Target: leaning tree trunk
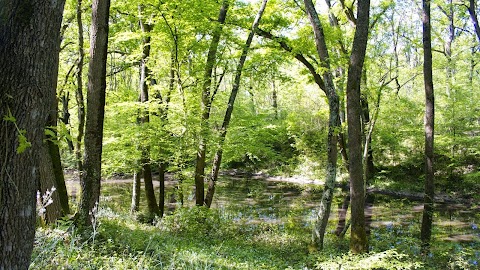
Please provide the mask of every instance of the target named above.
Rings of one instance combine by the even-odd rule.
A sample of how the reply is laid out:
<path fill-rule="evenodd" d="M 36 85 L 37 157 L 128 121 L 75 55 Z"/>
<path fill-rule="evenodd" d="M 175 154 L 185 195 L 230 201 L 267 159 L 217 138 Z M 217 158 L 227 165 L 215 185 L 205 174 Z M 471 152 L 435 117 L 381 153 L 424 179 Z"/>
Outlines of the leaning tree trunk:
<path fill-rule="evenodd" d="M 425 105 L 425 191 L 424 206 L 421 229 L 421 234 L 422 248 L 424 253 L 428 252 L 431 235 L 433 216 L 434 190 L 434 136 L 434 91 L 433 84 L 432 61 L 431 35 L 430 12 L 430 0 L 423 0 L 423 14 L 422 18 L 423 26 L 424 67 L 423 68 L 424 75 L 425 93 L 426 102 Z"/>
<path fill-rule="evenodd" d="M 44 131 L 52 100 L 55 96 L 57 79 L 60 39 L 60 29 L 64 4 L 63 0 L 46 3 L 42 1 L 21 1 L 1 0 L 0 5 L 0 71 L 0 211 L 0 269 L 28 269 L 34 241 L 36 214 L 35 206 L 37 185 L 40 180 L 39 161 L 43 145 Z"/>
<path fill-rule="evenodd" d="M 327 48 L 322 26 L 312 1 L 310 0 L 304 0 L 305 8 L 314 32 L 316 47 L 323 68 L 325 69 L 323 73 L 324 86 L 324 90 L 327 96 L 329 104 L 329 124 L 327 140 L 327 156 L 326 177 L 324 189 L 315 222 L 312 238 L 313 245 L 319 249 L 323 249 L 323 241 L 330 213 L 336 179 L 337 159 L 338 154 L 337 147 L 337 139 L 336 130 L 340 128 L 339 115 L 339 98 L 334 86 L 333 77 L 330 66 L 329 59 L 329 54 Z"/>
<path fill-rule="evenodd" d="M 469 4 L 468 9 L 472 22 L 474 26 L 475 32 L 479 42 L 480 42 L 480 28 L 476 12 L 476 1 L 474 0 L 469 0 Z"/>
<path fill-rule="evenodd" d="M 195 186 L 196 206 L 204 206 L 204 185 L 206 158 L 206 144 L 208 129 L 208 121 L 210 117 L 211 95 L 210 91 L 212 82 L 212 75 L 213 69 L 216 63 L 216 56 L 222 30 L 222 27 L 226 18 L 228 7 L 228 1 L 224 0 L 221 7 L 218 18 L 218 24 L 213 33 L 207 57 L 203 81 L 201 105 L 201 118 L 199 140 L 199 145 L 197 151 L 195 174 L 194 181 L 195 179 Z"/>
<path fill-rule="evenodd" d="M 108 23 L 110 0 L 94 0 L 92 4 L 92 19 L 90 47 L 90 58 L 88 75 L 87 110 L 85 132 L 84 163 L 84 170 L 81 174 L 80 182 L 82 193 L 79 206 L 78 225 L 83 226 L 87 226 L 91 224 L 91 212 L 98 202 L 100 193 L 101 177 L 101 164 L 103 133 L 103 129 L 105 106 L 106 76 L 106 68 L 108 37 Z"/>
<path fill-rule="evenodd" d="M 365 196 L 365 188 L 363 175 L 362 148 L 362 136 L 361 117 L 362 111 L 360 95 L 360 85 L 367 44 L 369 28 L 369 18 L 370 0 L 359 0 L 358 4 L 357 21 L 350 59 L 348 72 L 347 87 L 347 111 L 348 133 L 349 165 L 351 206 L 351 228 L 350 249 L 352 253 L 363 253 L 368 251 L 368 243 L 365 228 L 365 216 L 364 212 Z"/>
<path fill-rule="evenodd" d="M 215 190 L 215 185 L 217 180 L 222 158 L 223 150 L 223 146 L 233 111 L 235 100 L 240 86 L 240 82 L 244 64 L 257 27 L 260 21 L 262 15 L 265 9 L 268 0 L 264 0 L 260 9 L 257 14 L 252 26 L 252 29 L 248 36 L 245 44 L 238 64 L 237 65 L 234 81 L 224 118 L 222 125 L 220 137 L 220 143 L 219 148 L 216 152 L 212 168 L 212 172 L 209 179 L 209 184 L 207 194 L 205 200 L 205 205 L 210 208 Z"/>
<path fill-rule="evenodd" d="M 70 211 L 67 191 L 65 181 L 63 170 L 58 142 L 57 132 L 56 128 L 53 128 L 46 137 L 46 144 L 48 151 L 48 157 L 46 156 L 50 161 L 52 165 L 52 170 L 49 174 L 53 175 L 54 183 L 56 191 L 53 195 L 54 197 L 53 203 L 56 204 L 57 203 L 61 209 L 61 216 L 69 214 Z M 52 102 L 52 109 L 49 114 L 50 114 L 47 121 L 47 127 L 57 127 L 58 102 L 55 96 Z M 50 219 L 49 222 L 55 221 L 54 219 Z M 50 187 L 46 186 L 46 188 L 52 188 Z M 55 202 L 56 198 L 58 202 Z M 44 191 L 42 187 L 42 192 Z"/>

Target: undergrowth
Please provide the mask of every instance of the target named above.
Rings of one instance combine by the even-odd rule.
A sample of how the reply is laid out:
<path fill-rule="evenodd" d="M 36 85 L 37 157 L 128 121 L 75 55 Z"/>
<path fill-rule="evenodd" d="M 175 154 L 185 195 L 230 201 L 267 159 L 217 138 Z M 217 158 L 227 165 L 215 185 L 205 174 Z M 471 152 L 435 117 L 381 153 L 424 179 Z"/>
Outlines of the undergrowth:
<path fill-rule="evenodd" d="M 327 231 L 324 250 L 320 252 L 309 249 L 312 213 L 305 210 L 305 202 L 290 203 L 289 214 L 272 219 L 260 219 L 256 216 L 247 215 L 251 209 L 246 205 L 227 205 L 211 210 L 201 207 L 181 207 L 150 225 L 139 222 L 135 216 L 131 216 L 123 202 L 128 201 L 128 188 L 120 185 L 113 185 L 105 190 L 96 218 L 96 228 L 90 237 L 82 237 L 68 220 L 59 221 L 55 226 L 37 229 L 35 245 L 30 269 L 478 269 L 480 244 L 478 240 L 480 236 L 478 225 L 479 215 L 475 212 L 468 217 L 451 216 L 447 219 L 436 212 L 431 253 L 424 255 L 420 254 L 419 230 L 421 217 L 419 212 L 412 211 L 412 204 L 396 200 L 379 202 L 370 238 L 370 254 L 356 255 L 348 253 L 349 236 L 339 240 L 333 233 L 336 222 L 333 212 Z M 473 237 L 468 241 L 446 241 L 448 237 L 459 234 Z M 276 197 L 271 197 L 272 204 L 280 204 Z M 462 224 L 448 223 L 461 220 Z M 281 187 L 291 191 L 292 187 Z"/>

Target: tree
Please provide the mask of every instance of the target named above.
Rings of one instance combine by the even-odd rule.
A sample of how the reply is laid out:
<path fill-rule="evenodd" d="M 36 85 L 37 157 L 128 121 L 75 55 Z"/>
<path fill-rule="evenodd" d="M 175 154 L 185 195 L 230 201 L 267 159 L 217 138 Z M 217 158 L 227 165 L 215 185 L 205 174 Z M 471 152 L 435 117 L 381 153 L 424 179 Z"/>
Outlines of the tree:
<path fill-rule="evenodd" d="M 195 174 L 195 186 L 196 206 L 204 206 L 204 187 L 206 155 L 206 138 L 208 130 L 208 121 L 210 117 L 210 110 L 213 99 L 213 94 L 211 93 L 212 75 L 214 67 L 216 63 L 216 55 L 222 32 L 222 26 L 225 21 L 229 4 L 227 0 L 223 0 L 217 20 L 218 23 L 213 32 L 211 41 L 208 52 L 203 79 L 201 102 L 201 117 L 199 141 L 197 150 Z"/>
<path fill-rule="evenodd" d="M 103 133 L 106 81 L 106 68 L 108 37 L 108 24 L 110 0 L 94 0 L 92 4 L 92 21 L 90 47 L 90 58 L 88 76 L 87 109 L 85 132 L 84 169 L 81 173 L 80 179 L 82 194 L 79 207 L 78 224 L 82 226 L 91 224 L 90 213 L 99 199 L 101 179 L 101 164 Z"/>
<path fill-rule="evenodd" d="M 85 119 L 85 109 L 83 91 L 83 76 L 84 54 L 83 22 L 82 21 L 82 0 L 77 0 L 77 5 L 76 16 L 78 28 L 78 60 L 76 72 L 77 84 L 77 88 L 75 93 L 77 104 L 78 128 L 77 138 L 76 142 L 75 151 L 77 163 L 77 168 L 81 173 L 83 170 L 83 166 L 81 152 L 81 143 L 84 135 Z"/>
<path fill-rule="evenodd" d="M 433 219 L 434 189 L 434 118 L 435 114 L 434 105 L 434 91 L 433 84 L 431 34 L 430 5 L 430 0 L 423 0 L 423 12 L 422 16 L 423 34 L 424 62 L 423 68 L 425 93 L 425 116 L 424 120 L 425 136 L 425 150 L 424 154 L 425 162 L 425 189 L 424 206 L 421 229 L 421 238 L 423 251 L 426 252 L 428 249 L 431 236 L 432 223 Z"/>
<path fill-rule="evenodd" d="M 138 8 L 140 17 L 140 25 L 142 33 L 144 36 L 142 40 L 142 55 L 140 63 L 140 103 L 147 103 L 149 99 L 149 90 L 148 90 L 150 75 L 150 70 L 147 65 L 148 60 L 150 56 L 150 40 L 151 42 L 150 33 L 153 25 L 148 24 L 142 16 L 144 16 L 142 11 L 143 7 L 139 4 Z M 141 151 L 141 159 L 140 161 L 142 168 L 147 202 L 149 214 L 157 216 L 161 214 L 157 203 L 153 186 L 150 154 L 150 145 L 143 145 Z M 150 122 L 149 111 L 141 108 L 138 120 L 144 127 Z"/>
<path fill-rule="evenodd" d="M 41 151 L 42 155 L 40 159 L 40 183 L 39 187 L 41 204 L 45 209 L 40 210 L 45 214 L 41 216 L 45 222 L 52 223 L 62 216 L 70 213 L 68 197 L 63 170 L 57 136 L 58 135 L 57 126 L 58 102 L 56 96 L 53 96 L 53 98 L 50 102 L 51 106 L 49 111 L 49 115 L 47 119 L 45 134 L 44 143 Z"/>
<path fill-rule="evenodd" d="M 323 89 L 326 93 L 329 105 L 329 122 L 327 142 L 327 164 L 325 185 L 319 209 L 316 216 L 315 226 L 313 231 L 312 238 L 314 246 L 319 249 L 323 249 L 323 240 L 331 208 L 331 204 L 336 180 L 337 158 L 338 154 L 337 147 L 337 133 L 340 126 L 339 109 L 339 98 L 334 85 L 332 72 L 330 66 L 330 59 L 325 39 L 323 28 L 315 8 L 311 0 L 304 0 L 305 7 L 314 33 L 317 53 L 320 59 L 323 72 L 323 77 L 324 85 Z"/>
<path fill-rule="evenodd" d="M 209 178 L 209 182 L 207 194 L 205 200 L 206 207 L 210 207 L 212 202 L 215 189 L 215 185 L 217 180 L 222 158 L 223 150 L 222 148 L 227 134 L 227 130 L 230 122 L 234 106 L 235 101 L 238 91 L 240 87 L 240 83 L 243 67 L 251 44 L 257 27 L 260 21 L 262 15 L 265 9 L 268 0 L 264 0 L 256 16 L 252 25 L 252 29 L 250 32 L 244 45 L 240 59 L 237 65 L 236 71 L 231 93 L 230 95 L 222 125 L 220 135 L 220 142 L 219 149 L 216 151 L 212 168 L 212 172 Z"/>
<path fill-rule="evenodd" d="M 477 37 L 479 42 L 480 42 L 480 28 L 476 12 L 476 1 L 474 0 L 469 0 L 469 4 L 467 7 L 468 11 L 472 21 L 475 31 Z"/>
<path fill-rule="evenodd" d="M 46 3 L 42 1 L 19 1 L 0 0 L 0 86 L 0 115 L 2 119 L 0 127 L 0 256 L 0 269 L 25 269 L 29 267 L 34 238 L 36 214 L 35 207 L 35 193 L 40 179 L 39 166 L 46 123 L 55 93 L 58 68 L 58 56 L 60 45 L 60 29 L 64 4 L 62 0 Z"/>
<path fill-rule="evenodd" d="M 356 27 L 348 71 L 347 88 L 347 111 L 348 133 L 349 163 L 350 185 L 351 209 L 351 229 L 350 250 L 354 253 L 363 253 L 368 251 L 368 246 L 365 228 L 365 217 L 364 213 L 365 197 L 365 188 L 363 174 L 363 165 L 362 158 L 363 154 L 362 141 L 362 131 L 361 120 L 362 110 L 360 92 L 360 84 L 362 76 L 362 71 L 364 62 L 369 31 L 369 18 L 370 0 L 359 0 L 357 11 Z"/>

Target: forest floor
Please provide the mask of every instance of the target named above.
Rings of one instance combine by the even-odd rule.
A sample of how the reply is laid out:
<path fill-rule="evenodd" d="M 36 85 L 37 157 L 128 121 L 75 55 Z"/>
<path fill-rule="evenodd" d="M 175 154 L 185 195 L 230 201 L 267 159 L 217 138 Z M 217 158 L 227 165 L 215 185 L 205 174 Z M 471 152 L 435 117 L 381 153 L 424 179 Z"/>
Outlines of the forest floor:
<path fill-rule="evenodd" d="M 129 209 L 132 178 L 128 176 L 117 176 L 103 181 L 100 208 L 94 215 L 95 226 L 93 231 L 86 237 L 78 233 L 68 219 L 59 222 L 56 227 L 38 228 L 31 269 L 351 269 L 479 269 L 480 231 L 478 227 L 480 220 L 479 203 L 462 208 L 446 207 L 452 204 L 440 204 L 435 212 L 432 245 L 430 252 L 425 256 L 421 255 L 419 237 L 422 203 L 382 195 L 377 197 L 373 211 L 374 215 L 370 240 L 370 253 L 363 255 L 352 255 L 348 253 L 349 234 L 340 239 L 333 234 L 337 221 L 336 207 L 341 201 L 341 193 L 336 194 L 325 240 L 325 249 L 320 252 L 312 250 L 309 246 L 312 222 L 322 191 L 322 182 L 300 177 L 269 177 L 263 174 L 248 174 L 227 171 L 219 180 L 213 208 L 209 210 L 196 207 L 181 207 L 179 202 L 168 204 L 167 215 L 153 224 L 144 224 L 143 213 L 131 216 Z M 78 176 L 68 173 L 67 184 L 72 196 L 78 196 Z M 185 182 L 185 205 L 193 205 L 192 182 Z M 166 182 L 167 196 L 173 196 L 177 183 L 170 174 Z M 144 197 L 140 205 L 145 205 Z"/>

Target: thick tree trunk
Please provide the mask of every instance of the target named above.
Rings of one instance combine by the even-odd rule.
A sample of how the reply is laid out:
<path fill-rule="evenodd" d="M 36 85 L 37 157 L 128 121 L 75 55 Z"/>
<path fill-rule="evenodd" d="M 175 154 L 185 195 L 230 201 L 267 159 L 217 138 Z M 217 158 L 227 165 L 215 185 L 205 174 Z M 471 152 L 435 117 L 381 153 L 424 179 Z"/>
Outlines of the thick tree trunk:
<path fill-rule="evenodd" d="M 268 0 L 263 0 L 262 5 L 256 16 L 252 25 L 252 29 L 248 36 L 243 49 L 242 54 L 237 65 L 234 81 L 232 89 L 227 106 L 221 130 L 219 148 L 216 152 L 212 168 L 212 172 L 210 176 L 207 194 L 205 200 L 205 205 L 210 208 L 215 190 L 215 185 L 217 180 L 222 158 L 223 150 L 223 146 L 227 133 L 234 107 L 234 105 L 238 91 L 240 87 L 240 82 L 244 64 L 251 44 L 257 27 L 260 21 L 262 15 L 265 9 Z"/>
<path fill-rule="evenodd" d="M 36 213 L 35 207 L 37 186 L 40 180 L 40 169 L 39 160 L 42 156 L 44 130 L 56 89 L 60 40 L 59 36 L 64 4 L 63 0 L 52 2 L 47 4 L 37 1 L 22 1 L 0 0 L 0 69 L 0 213 L 0 269 L 28 269 L 34 240 Z"/>
<path fill-rule="evenodd" d="M 78 34 L 78 47 L 79 59 L 77 65 L 77 87 L 76 94 L 78 121 L 78 130 L 75 151 L 77 164 L 77 168 L 81 173 L 83 170 L 83 165 L 82 161 L 81 150 L 82 140 L 84 135 L 85 117 L 85 111 L 83 91 L 83 77 L 84 51 L 83 25 L 82 20 L 82 0 L 77 0 L 77 11 L 76 18 L 77 16 Z"/>
<path fill-rule="evenodd" d="M 82 194 L 79 207 L 79 211 L 78 222 L 80 226 L 91 225 L 90 212 L 99 200 L 101 180 L 101 164 L 105 103 L 106 79 L 106 68 L 108 37 L 108 21 L 110 4 L 110 0 L 94 0 L 92 4 L 92 21 L 90 47 L 90 57 L 88 77 L 87 110 L 85 132 L 84 163 L 84 168 L 80 179 Z"/>
<path fill-rule="evenodd" d="M 426 101 L 425 106 L 425 189 L 424 208 L 421 229 L 421 234 L 422 248 L 425 253 L 428 251 L 430 242 L 433 218 L 434 188 L 434 114 L 434 91 L 433 84 L 432 61 L 431 36 L 430 11 L 430 0 L 423 0 L 423 14 L 422 18 L 423 26 L 424 67 L 423 65 L 425 92 Z"/>
<path fill-rule="evenodd" d="M 199 140 L 199 144 L 197 152 L 195 174 L 195 188 L 196 206 L 204 206 L 204 185 L 206 157 L 206 143 L 208 131 L 208 121 L 210 117 L 210 109 L 212 101 L 210 92 L 212 81 L 212 74 L 216 61 L 216 56 L 219 42 L 222 31 L 222 27 L 226 18 L 228 7 L 228 1 L 224 0 L 221 7 L 218 18 L 218 24 L 213 33 L 212 39 L 210 44 L 205 67 L 205 71 L 203 81 L 201 105 L 201 109 L 202 113 L 201 118 Z"/>
<path fill-rule="evenodd" d="M 145 152 L 141 154 L 145 157 L 142 160 L 142 164 L 144 180 L 145 189 L 145 193 L 147 201 L 148 211 L 150 215 L 160 216 L 160 211 L 156 201 L 155 192 L 153 185 L 152 173 L 151 169 L 150 160 Z"/>
<path fill-rule="evenodd" d="M 55 176 L 53 163 L 49 152 L 48 145 L 44 143 L 41 150 L 41 156 L 39 164 L 40 170 L 40 175 L 39 196 L 38 201 L 40 209 L 40 216 L 44 224 L 53 223 L 62 216 L 62 211 L 60 203 L 59 193 L 57 192 Z"/>
<path fill-rule="evenodd" d="M 357 21 L 350 59 L 348 72 L 347 87 L 347 111 L 348 133 L 349 163 L 350 186 L 351 206 L 351 230 L 350 249 L 352 253 L 361 253 L 368 252 L 368 245 L 365 227 L 365 215 L 364 211 L 365 199 L 365 191 L 362 156 L 362 130 L 361 119 L 362 111 L 360 93 L 360 85 L 367 44 L 369 28 L 369 18 L 370 0 L 359 0 L 358 4 Z"/>

